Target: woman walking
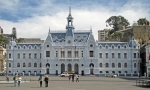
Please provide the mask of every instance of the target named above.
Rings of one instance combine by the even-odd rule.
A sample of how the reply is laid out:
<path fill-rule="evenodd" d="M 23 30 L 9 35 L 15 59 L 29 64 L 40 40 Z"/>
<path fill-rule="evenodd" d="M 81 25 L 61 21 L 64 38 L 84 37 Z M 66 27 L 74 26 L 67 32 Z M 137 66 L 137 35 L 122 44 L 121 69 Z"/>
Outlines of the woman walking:
<path fill-rule="evenodd" d="M 45 87 L 48 87 L 48 83 L 49 79 L 47 74 L 44 79 L 45 83 Z"/>
<path fill-rule="evenodd" d="M 18 87 L 20 87 L 21 81 L 22 79 L 20 75 L 18 77 Z"/>

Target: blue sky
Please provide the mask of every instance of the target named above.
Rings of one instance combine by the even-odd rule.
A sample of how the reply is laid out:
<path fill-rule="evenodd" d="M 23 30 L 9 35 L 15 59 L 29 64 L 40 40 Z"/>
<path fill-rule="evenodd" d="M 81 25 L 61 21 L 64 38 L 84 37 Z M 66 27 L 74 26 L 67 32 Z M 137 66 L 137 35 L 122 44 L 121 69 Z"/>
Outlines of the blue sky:
<path fill-rule="evenodd" d="M 149 21 L 150 19 L 150 4 L 150 0 L 1 0 L 0 3 L 0 26 L 4 29 L 4 33 L 11 33 L 11 29 L 14 27 L 18 28 L 17 29 L 18 37 L 26 37 L 29 32 L 32 34 L 27 36 L 29 37 L 34 38 L 40 37 L 39 38 L 45 39 L 48 31 L 49 26 L 53 30 L 65 30 L 66 20 L 66 18 L 68 14 L 68 9 L 70 5 L 72 8 L 72 15 L 74 18 L 74 23 L 75 29 L 79 30 L 83 29 L 84 30 L 89 30 L 91 26 L 94 34 L 97 34 L 98 29 L 99 30 L 106 28 L 105 26 L 106 26 L 105 22 L 110 16 L 115 15 L 121 15 L 125 17 L 130 23 L 132 26 L 133 21 L 137 21 L 139 19 L 137 18 L 142 18 L 146 17 Z M 95 37 L 96 41 L 97 39 L 97 35 Z M 44 32 L 39 32 L 42 31 Z"/>

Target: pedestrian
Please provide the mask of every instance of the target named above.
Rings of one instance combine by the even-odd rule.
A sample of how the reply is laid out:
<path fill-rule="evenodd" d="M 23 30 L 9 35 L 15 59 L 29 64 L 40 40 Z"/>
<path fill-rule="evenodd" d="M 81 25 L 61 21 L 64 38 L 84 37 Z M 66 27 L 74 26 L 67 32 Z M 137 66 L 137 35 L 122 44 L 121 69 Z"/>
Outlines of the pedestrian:
<path fill-rule="evenodd" d="M 9 76 L 7 74 L 6 79 L 6 81 L 9 82 Z"/>
<path fill-rule="evenodd" d="M 14 83 L 14 87 L 16 87 L 17 79 L 17 75 L 15 74 L 13 78 Z"/>
<path fill-rule="evenodd" d="M 45 87 L 48 87 L 48 82 L 49 80 L 48 75 L 45 75 L 44 82 L 45 80 Z"/>
<path fill-rule="evenodd" d="M 70 74 L 69 76 L 68 79 L 69 77 L 69 81 L 70 83 L 71 76 Z"/>
<path fill-rule="evenodd" d="M 20 75 L 18 75 L 18 86 L 19 88 L 22 80 L 22 79 Z"/>
<path fill-rule="evenodd" d="M 76 75 L 76 82 L 79 82 L 79 75 Z"/>
<path fill-rule="evenodd" d="M 41 74 L 38 80 L 40 84 L 40 87 L 42 87 L 42 84 L 43 78 Z"/>
<path fill-rule="evenodd" d="M 75 76 L 73 72 L 72 77 L 72 82 L 74 82 L 74 76 Z"/>

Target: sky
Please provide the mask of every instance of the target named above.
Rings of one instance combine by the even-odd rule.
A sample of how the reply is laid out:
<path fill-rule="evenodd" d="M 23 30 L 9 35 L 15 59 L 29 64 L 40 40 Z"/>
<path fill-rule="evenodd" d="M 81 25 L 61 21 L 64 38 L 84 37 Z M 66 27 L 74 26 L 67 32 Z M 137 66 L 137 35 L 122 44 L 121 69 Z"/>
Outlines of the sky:
<path fill-rule="evenodd" d="M 73 24 L 75 28 L 75 30 L 88 30 L 92 29 L 95 40 L 98 40 L 98 30 L 102 30 L 105 28 L 109 28 L 111 27 L 106 27 L 106 23 L 105 23 L 108 18 L 112 16 L 116 16 L 121 15 L 127 19 L 131 25 L 135 22 L 140 18 L 145 18 L 149 20 L 150 20 L 150 0 L 0 0 L 0 25 L 3 30 L 4 34 L 11 34 L 13 26 L 14 27 L 15 27 L 17 31 L 17 37 L 20 38 L 40 38 L 43 40 L 45 40 L 48 34 L 49 29 L 52 31 L 63 31 L 67 30 L 65 28 L 67 24 L 67 18 L 69 11 L 69 7 L 71 7 L 71 12 L 74 19 Z"/>

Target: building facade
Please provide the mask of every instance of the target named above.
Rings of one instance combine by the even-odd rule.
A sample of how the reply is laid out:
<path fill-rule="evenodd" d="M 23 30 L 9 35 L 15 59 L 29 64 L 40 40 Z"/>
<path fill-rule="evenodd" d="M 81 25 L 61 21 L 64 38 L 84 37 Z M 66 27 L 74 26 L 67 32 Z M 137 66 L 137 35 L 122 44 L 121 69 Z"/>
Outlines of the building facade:
<path fill-rule="evenodd" d="M 5 68 L 6 64 L 5 62 L 6 58 L 6 49 L 4 49 L 1 45 L 0 48 L 0 72 L 4 72 L 6 67 Z"/>
<path fill-rule="evenodd" d="M 108 40 L 109 37 L 108 36 L 109 31 L 113 30 L 111 28 L 107 28 L 103 30 L 98 30 L 98 41 L 104 41 Z"/>
<path fill-rule="evenodd" d="M 67 18 L 67 23 L 66 30 L 62 31 L 50 31 L 49 29 L 48 35 L 45 41 L 43 42 L 35 42 L 37 43 L 32 42 L 20 43 L 16 44 L 16 42 L 12 39 L 7 46 L 7 74 L 22 73 L 28 75 L 33 74 L 31 75 L 43 74 L 47 73 L 48 74 L 60 74 L 65 71 L 72 72 L 77 73 L 75 74 L 90 75 L 90 74 L 99 75 L 112 74 L 112 73 L 120 75 L 125 75 L 130 74 L 128 75 L 138 74 L 139 70 L 138 63 L 140 59 L 139 54 L 140 54 L 139 49 L 140 46 L 133 37 L 129 42 L 99 42 L 95 40 L 91 30 L 75 30 L 74 26 L 73 25 L 73 18 L 71 14 L 71 12 L 69 12 L 69 14 Z"/>
<path fill-rule="evenodd" d="M 145 60 L 146 64 L 145 62 L 146 67 L 146 71 L 145 76 L 149 76 L 150 78 L 149 74 L 150 76 L 150 45 L 148 45 L 145 47 L 146 51 L 146 62 Z"/>

